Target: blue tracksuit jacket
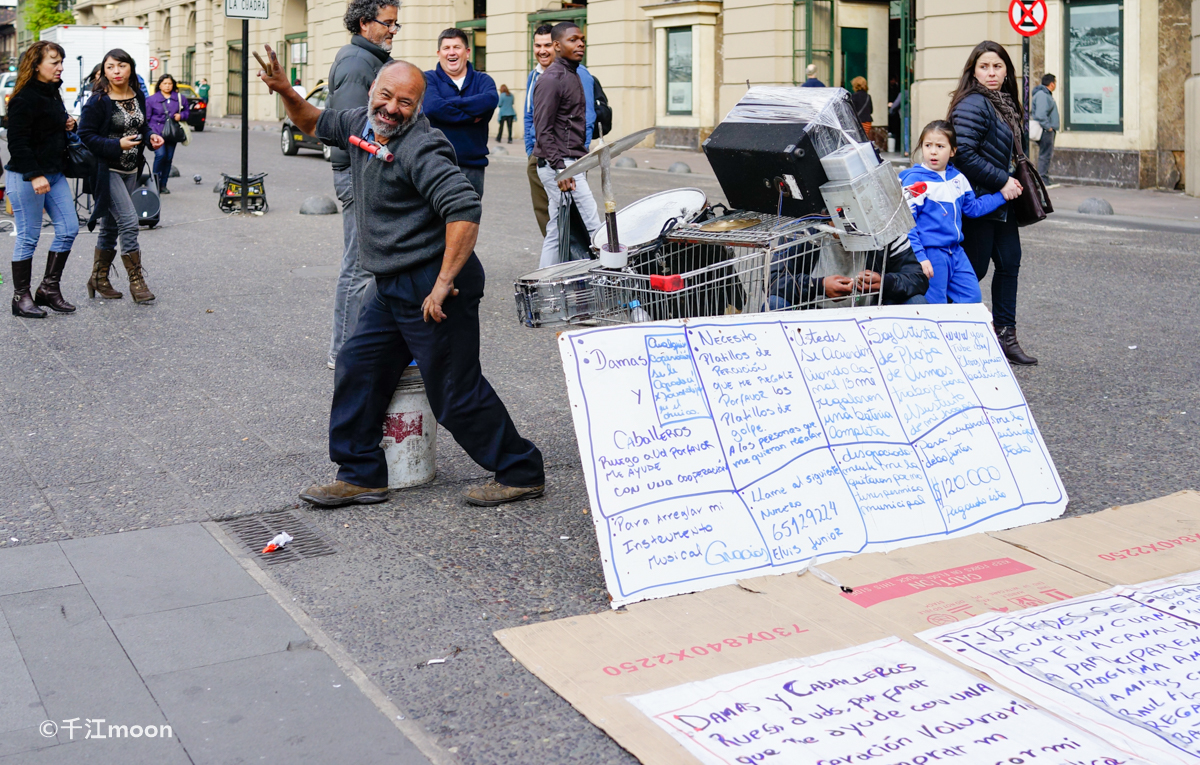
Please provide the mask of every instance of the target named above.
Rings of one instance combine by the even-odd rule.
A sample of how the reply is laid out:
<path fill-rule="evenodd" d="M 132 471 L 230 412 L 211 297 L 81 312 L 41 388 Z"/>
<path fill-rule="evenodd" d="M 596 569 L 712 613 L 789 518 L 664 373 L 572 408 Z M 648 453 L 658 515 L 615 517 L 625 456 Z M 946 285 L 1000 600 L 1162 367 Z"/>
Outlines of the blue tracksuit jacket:
<path fill-rule="evenodd" d="M 918 165 L 900 172 L 901 183 L 906 186 L 922 181 L 928 185 L 925 193 L 908 200 L 917 226 L 908 233 L 917 260 L 929 260 L 924 254 L 926 247 L 953 250 L 963 241 L 962 216 L 977 218 L 989 214 L 1004 204 L 1005 200 L 998 191 L 977 199 L 967 178 L 950 164 L 943 175 L 922 165 Z"/>
<path fill-rule="evenodd" d="M 901 172 L 901 181 L 906 187 L 918 182 L 927 183 L 926 191 L 908 200 L 917 225 L 909 233 L 909 241 L 918 260 L 928 262 L 933 270 L 925 296 L 928 303 L 976 303 L 982 300 L 976 273 L 960 243 L 963 239 L 962 216 L 981 218 L 1006 203 L 999 191 L 977 199 L 967 178 L 951 165 L 943 174 L 920 165 Z"/>

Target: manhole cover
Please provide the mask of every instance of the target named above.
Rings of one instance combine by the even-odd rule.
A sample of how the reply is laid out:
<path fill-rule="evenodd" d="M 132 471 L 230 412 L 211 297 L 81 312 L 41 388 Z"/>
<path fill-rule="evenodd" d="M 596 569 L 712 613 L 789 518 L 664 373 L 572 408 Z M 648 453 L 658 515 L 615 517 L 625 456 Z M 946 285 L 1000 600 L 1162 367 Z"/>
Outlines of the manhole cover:
<path fill-rule="evenodd" d="M 236 518 L 221 522 L 221 527 L 240 541 L 258 561 L 267 565 L 274 565 L 334 554 L 335 550 L 314 530 L 304 521 L 291 511 L 277 511 Z M 280 532 L 287 532 L 294 539 L 287 546 L 267 554 L 262 553 L 263 548 Z"/>

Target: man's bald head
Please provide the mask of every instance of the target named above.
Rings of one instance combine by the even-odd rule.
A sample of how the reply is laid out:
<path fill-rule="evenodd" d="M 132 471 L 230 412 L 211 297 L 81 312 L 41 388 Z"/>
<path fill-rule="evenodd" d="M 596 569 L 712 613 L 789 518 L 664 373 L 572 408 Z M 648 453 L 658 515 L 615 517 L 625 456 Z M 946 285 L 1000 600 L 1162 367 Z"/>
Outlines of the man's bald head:
<path fill-rule="evenodd" d="M 401 136 L 411 128 L 420 109 L 426 87 L 423 71 L 410 63 L 399 59 L 384 64 L 378 72 L 369 92 L 369 118 L 377 139 L 384 143 L 391 139 Z"/>
<path fill-rule="evenodd" d="M 376 82 L 380 81 L 389 71 L 392 77 L 412 78 L 419 86 L 422 100 L 426 85 L 424 74 L 420 68 L 409 62 L 397 59 L 393 59 L 384 63 L 376 74 Z"/>

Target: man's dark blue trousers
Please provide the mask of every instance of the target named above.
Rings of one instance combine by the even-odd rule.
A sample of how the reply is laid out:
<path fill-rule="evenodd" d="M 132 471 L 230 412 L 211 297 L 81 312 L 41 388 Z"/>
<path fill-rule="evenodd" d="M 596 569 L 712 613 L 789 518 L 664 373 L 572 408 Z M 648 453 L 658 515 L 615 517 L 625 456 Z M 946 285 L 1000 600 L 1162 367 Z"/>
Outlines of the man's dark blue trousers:
<path fill-rule="evenodd" d="M 430 294 L 441 268 L 440 259 L 395 275 L 375 277 L 375 294 L 364 303 L 356 328 L 337 356 L 330 426 L 330 459 L 340 466 L 337 478 L 354 486 L 377 488 L 388 486 L 386 458 L 380 445 L 386 410 L 404 370 L 415 357 L 435 418 L 480 466 L 495 473 L 496 482 L 513 487 L 539 486 L 545 483 L 542 453 L 529 441 L 520 436 L 504 405 L 482 373 L 479 357 L 479 305 L 484 292 L 485 276 L 481 262 L 473 253 L 454 282 L 460 294 L 448 297 L 442 308 L 447 317 L 439 323 L 424 320 L 421 303 Z"/>

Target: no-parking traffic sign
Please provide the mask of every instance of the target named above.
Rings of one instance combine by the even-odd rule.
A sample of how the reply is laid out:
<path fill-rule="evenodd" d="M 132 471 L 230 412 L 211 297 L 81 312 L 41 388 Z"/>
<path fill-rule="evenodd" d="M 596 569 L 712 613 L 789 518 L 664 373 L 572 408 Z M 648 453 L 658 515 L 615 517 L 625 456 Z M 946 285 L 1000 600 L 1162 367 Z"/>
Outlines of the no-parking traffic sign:
<path fill-rule="evenodd" d="M 1048 12 L 1045 0 L 1012 0 L 1009 9 L 1009 16 L 1010 22 L 1015 31 L 1026 37 L 1031 37 L 1043 31 L 1047 20 Z"/>

